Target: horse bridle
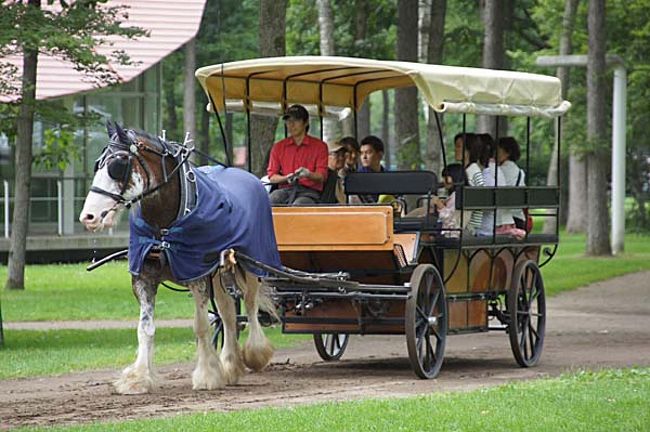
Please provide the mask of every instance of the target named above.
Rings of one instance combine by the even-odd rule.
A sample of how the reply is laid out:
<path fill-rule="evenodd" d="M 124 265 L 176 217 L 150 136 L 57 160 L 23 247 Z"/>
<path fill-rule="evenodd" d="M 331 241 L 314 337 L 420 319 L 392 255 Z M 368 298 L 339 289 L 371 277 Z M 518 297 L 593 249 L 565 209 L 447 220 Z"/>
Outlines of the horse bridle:
<path fill-rule="evenodd" d="M 121 205 L 128 209 L 134 204 L 157 191 L 171 180 L 176 173 L 185 165 L 193 151 L 193 147 L 188 147 L 176 145 L 176 152 L 171 151 L 166 142 L 161 140 L 163 151 L 158 150 L 146 145 L 141 141 L 135 141 L 130 130 L 129 132 L 131 144 L 126 144 L 119 141 L 117 134 L 113 135 L 100 156 L 96 161 L 94 169 L 95 174 L 101 168 L 108 165 L 109 175 L 113 180 L 123 182 L 119 195 L 96 186 L 92 186 L 89 191 L 111 198 L 116 204 L 110 209 L 106 210 L 101 214 L 102 218 L 111 211 L 115 210 Z M 146 176 L 145 190 L 131 199 L 125 199 L 124 194 L 128 186 L 128 182 L 133 170 L 133 159 L 141 166 Z M 141 150 L 155 154 L 161 158 L 161 164 L 163 175 L 163 181 L 150 188 L 152 175 L 146 163 L 140 154 Z M 122 169 L 115 169 L 111 172 L 111 160 L 118 159 L 126 159 L 126 166 Z M 171 156 L 176 162 L 176 166 L 167 174 L 166 158 Z M 186 174 L 189 178 L 195 174 L 189 169 Z"/>

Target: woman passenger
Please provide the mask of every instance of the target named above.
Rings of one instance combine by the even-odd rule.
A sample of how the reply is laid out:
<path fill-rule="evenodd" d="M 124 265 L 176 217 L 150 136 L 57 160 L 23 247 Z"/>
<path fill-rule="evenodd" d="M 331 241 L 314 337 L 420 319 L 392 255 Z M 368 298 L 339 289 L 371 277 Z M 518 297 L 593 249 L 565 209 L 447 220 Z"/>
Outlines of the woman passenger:
<path fill-rule="evenodd" d="M 520 157 L 520 147 L 517 141 L 512 137 L 502 137 L 498 139 L 497 148 L 497 160 L 505 178 L 505 183 L 507 186 L 522 187 L 526 186 L 525 181 L 525 173 L 516 163 Z M 522 209 L 512 210 L 513 219 L 517 228 L 526 230 L 526 218 Z"/>
<path fill-rule="evenodd" d="M 468 186 L 485 186 L 483 171 L 485 159 L 483 147 L 481 142 L 477 135 L 472 133 L 458 134 L 455 139 L 456 155 L 457 158 L 462 155 L 464 167 Z M 474 235 L 478 235 L 481 225 L 483 217 L 483 210 L 472 210 L 469 222 L 467 226 L 467 230 Z M 463 138 L 466 144 L 463 147 Z"/>

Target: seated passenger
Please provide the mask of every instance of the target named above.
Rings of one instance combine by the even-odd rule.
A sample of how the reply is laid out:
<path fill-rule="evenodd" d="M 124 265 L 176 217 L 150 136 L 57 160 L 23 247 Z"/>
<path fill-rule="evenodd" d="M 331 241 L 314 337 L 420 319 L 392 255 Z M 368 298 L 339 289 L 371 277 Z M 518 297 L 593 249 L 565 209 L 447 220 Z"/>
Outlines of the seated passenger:
<path fill-rule="evenodd" d="M 484 153 L 482 143 L 476 134 L 470 133 L 456 135 L 455 141 L 455 150 L 456 158 L 461 158 L 465 168 L 466 184 L 469 186 L 485 186 L 485 182 L 483 176 Z M 474 235 L 478 235 L 483 218 L 483 210 L 472 210 L 468 224 L 466 228 L 468 232 Z"/>
<path fill-rule="evenodd" d="M 360 147 L 360 157 L 361 165 L 357 172 L 362 173 L 381 172 L 385 171 L 384 167 L 380 164 L 384 153 L 384 144 L 381 139 L 372 135 L 370 135 L 361 140 Z M 375 194 L 363 195 L 352 199 L 351 201 L 355 202 L 359 201 L 363 203 L 376 203 L 379 199 L 379 195 Z"/>
<path fill-rule="evenodd" d="M 448 164 L 442 172 L 444 186 L 447 192 L 447 199 L 436 199 L 435 204 L 437 208 L 439 220 L 442 225 L 442 234 L 446 237 L 454 238 L 459 237 L 461 225 L 461 211 L 456 209 L 456 186 L 466 184 L 466 178 L 462 164 Z M 462 223 L 465 227 L 469 222 L 471 216 L 466 212 L 462 218 Z"/>
<path fill-rule="evenodd" d="M 343 169 L 347 155 L 346 147 L 342 146 L 338 140 L 333 143 L 328 145 L 329 154 L 328 155 L 328 170 L 327 179 L 324 185 L 323 191 L 320 198 L 320 203 L 345 203 L 346 199 L 343 186 L 343 179 L 339 176 L 339 172 Z"/>
<path fill-rule="evenodd" d="M 347 136 L 340 140 L 340 144 L 346 148 L 346 156 L 344 166 L 339 174 L 343 177 L 350 172 L 356 172 L 359 167 L 359 161 L 360 149 L 359 144 L 355 138 L 351 136 Z"/>
<path fill-rule="evenodd" d="M 322 141 L 307 134 L 309 127 L 309 115 L 306 109 L 301 105 L 291 105 L 283 117 L 290 137 L 275 143 L 271 150 L 267 172 L 271 183 L 278 184 L 279 188 L 271 193 L 270 197 L 272 205 L 282 204 L 299 205 L 310 205 L 319 202 L 324 183 L 327 176 L 327 160 L 328 156 L 327 145 Z"/>
<path fill-rule="evenodd" d="M 510 186 L 521 187 L 526 186 L 525 179 L 525 173 L 516 163 L 520 157 L 520 148 L 518 142 L 512 137 L 503 137 L 498 139 L 497 148 L 497 160 L 505 178 L 505 185 Z M 531 227 L 528 226 L 528 218 L 524 213 L 523 209 L 512 210 L 512 216 L 516 227 L 520 229 L 529 231 Z"/>
<path fill-rule="evenodd" d="M 510 235 L 520 239 L 525 236 L 525 231 L 518 229 L 514 224 L 512 213 L 509 209 L 496 209 L 496 217 L 494 210 L 484 210 L 482 221 L 478 234 L 483 236 L 502 235 Z M 492 137 L 488 134 L 480 134 L 479 138 L 482 142 L 484 154 L 485 167 L 483 170 L 483 178 L 486 186 L 490 187 L 499 186 L 506 186 L 506 178 L 504 173 L 497 164 L 493 156 L 496 151 L 496 146 Z"/>

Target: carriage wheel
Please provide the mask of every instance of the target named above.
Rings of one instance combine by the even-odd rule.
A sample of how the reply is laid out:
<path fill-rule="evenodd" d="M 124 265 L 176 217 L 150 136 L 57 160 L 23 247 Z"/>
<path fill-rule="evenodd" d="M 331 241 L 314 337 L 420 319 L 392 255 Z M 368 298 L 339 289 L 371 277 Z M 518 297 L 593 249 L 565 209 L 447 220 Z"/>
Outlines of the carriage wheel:
<path fill-rule="evenodd" d="M 511 288 L 507 295 L 507 308 L 510 318 L 508 329 L 511 348 L 516 361 L 522 367 L 532 367 L 538 362 L 542 352 L 545 333 L 545 326 L 546 316 L 544 283 L 539 268 L 535 262 L 528 260 L 519 264 L 514 271 Z"/>
<path fill-rule="evenodd" d="M 208 310 L 209 320 L 209 324 L 214 327 L 212 342 L 216 350 L 219 350 L 223 348 L 224 340 L 224 327 L 223 322 L 217 311 Z"/>
<path fill-rule="evenodd" d="M 413 369 L 417 376 L 423 379 L 430 379 L 437 376 L 441 367 L 443 359 L 448 325 L 447 302 L 445 296 L 444 285 L 440 274 L 434 266 L 429 264 L 420 264 L 415 268 L 410 280 L 411 292 L 406 302 L 405 319 L 405 329 L 409 358 Z"/>
<path fill-rule="evenodd" d="M 335 361 L 341 358 L 347 346 L 349 339 L 349 334 L 329 333 L 319 333 L 313 335 L 314 343 L 319 356 L 325 361 Z"/>

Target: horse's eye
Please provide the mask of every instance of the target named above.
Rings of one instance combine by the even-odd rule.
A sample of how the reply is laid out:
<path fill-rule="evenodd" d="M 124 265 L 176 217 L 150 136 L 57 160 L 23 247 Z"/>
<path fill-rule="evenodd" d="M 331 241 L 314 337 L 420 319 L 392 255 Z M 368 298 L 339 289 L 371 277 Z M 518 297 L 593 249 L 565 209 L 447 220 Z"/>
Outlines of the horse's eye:
<path fill-rule="evenodd" d="M 100 159 L 97 159 L 96 161 L 95 159 L 93 171 L 96 174 L 99 169 L 100 163 Z"/>
<path fill-rule="evenodd" d="M 129 163 L 128 159 L 118 157 L 110 161 L 108 165 L 108 173 L 110 177 L 114 180 L 119 181 L 126 181 L 128 173 Z"/>

